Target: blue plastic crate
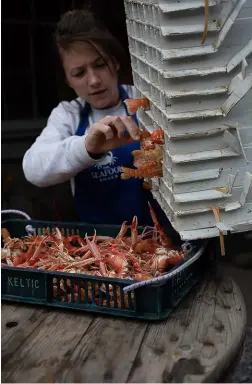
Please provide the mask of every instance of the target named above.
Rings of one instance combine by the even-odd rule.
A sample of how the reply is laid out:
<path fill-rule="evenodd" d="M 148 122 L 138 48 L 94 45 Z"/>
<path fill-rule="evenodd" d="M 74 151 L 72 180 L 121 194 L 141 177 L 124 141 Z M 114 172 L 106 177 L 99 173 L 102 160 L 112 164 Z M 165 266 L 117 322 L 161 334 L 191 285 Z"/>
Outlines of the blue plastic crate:
<path fill-rule="evenodd" d="M 129 317 L 150 320 L 164 319 L 197 282 L 202 278 L 208 264 L 208 254 L 206 249 L 207 241 L 196 241 L 193 251 L 169 271 L 169 278 L 154 284 L 144 286 L 125 293 L 122 289 L 132 283 L 132 280 L 98 277 L 88 275 L 45 271 L 11 267 L 2 267 L 2 300 L 18 302 L 39 304 L 53 307 L 57 307 Z M 7 228 L 13 237 L 21 237 L 27 234 L 25 229 L 27 225 L 32 225 L 38 235 L 44 233 L 47 228 L 55 229 L 57 222 L 11 219 L 2 222 L 2 228 Z M 84 236 L 86 232 L 91 236 L 95 232 L 92 224 L 66 222 L 59 225 L 65 235 L 77 234 Z M 102 225 L 96 225 L 97 235 L 116 236 L 120 230 L 120 226 Z M 177 233 L 171 229 L 167 229 L 167 233 L 176 244 L 180 243 Z"/>

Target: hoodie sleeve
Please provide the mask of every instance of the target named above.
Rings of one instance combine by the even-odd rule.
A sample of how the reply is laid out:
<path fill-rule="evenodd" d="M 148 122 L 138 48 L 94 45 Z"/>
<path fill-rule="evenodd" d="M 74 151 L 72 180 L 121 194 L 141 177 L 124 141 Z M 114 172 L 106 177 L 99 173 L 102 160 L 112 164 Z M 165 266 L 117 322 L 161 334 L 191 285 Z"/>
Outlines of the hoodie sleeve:
<path fill-rule="evenodd" d="M 31 147 L 25 154 L 23 160 L 23 168 L 26 179 L 33 184 L 39 187 L 45 187 L 55 185 L 65 181 L 69 180 L 82 170 L 97 162 L 90 157 L 86 150 L 85 143 L 85 136 L 75 136 L 75 132 L 79 121 L 78 113 L 74 111 L 70 103 L 65 103 L 67 106 L 61 102 L 52 112 L 48 120 L 47 125 Z"/>

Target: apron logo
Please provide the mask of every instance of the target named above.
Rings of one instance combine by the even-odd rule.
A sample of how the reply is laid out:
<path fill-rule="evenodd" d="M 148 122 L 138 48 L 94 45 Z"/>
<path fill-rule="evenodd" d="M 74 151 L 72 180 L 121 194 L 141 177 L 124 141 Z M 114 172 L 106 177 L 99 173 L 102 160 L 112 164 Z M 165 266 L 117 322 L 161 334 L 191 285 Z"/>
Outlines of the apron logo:
<path fill-rule="evenodd" d="M 95 172 L 91 172 L 91 176 L 93 179 L 97 179 L 101 182 L 104 182 L 116 179 L 118 178 L 121 171 L 121 166 L 117 166 L 119 165 L 112 167 L 117 163 L 118 159 L 118 158 L 114 156 L 112 152 L 110 150 L 103 159 L 94 165 L 93 164 L 93 168 L 98 170 L 100 170 Z"/>
<path fill-rule="evenodd" d="M 112 165 L 113 165 L 117 162 L 118 158 L 113 156 L 113 154 L 110 150 L 110 152 L 108 152 L 104 158 L 96 164 L 93 166 L 99 169 L 108 168 Z"/>

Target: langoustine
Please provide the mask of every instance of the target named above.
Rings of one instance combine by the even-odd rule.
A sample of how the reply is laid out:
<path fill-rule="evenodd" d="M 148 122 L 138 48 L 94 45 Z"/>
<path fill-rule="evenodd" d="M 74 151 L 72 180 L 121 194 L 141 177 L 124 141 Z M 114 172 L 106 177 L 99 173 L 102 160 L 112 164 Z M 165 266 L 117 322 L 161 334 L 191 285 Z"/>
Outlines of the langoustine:
<path fill-rule="evenodd" d="M 145 178 L 150 179 L 154 177 L 162 177 L 162 151 L 161 147 L 164 143 L 164 132 L 161 128 L 151 133 L 147 131 L 141 131 L 141 149 L 137 151 L 133 151 L 132 154 L 134 158 L 134 165 L 136 169 L 125 167 L 121 167 L 121 178 L 125 180 L 132 177 L 139 178 Z M 132 115 L 136 113 L 138 109 L 142 108 L 144 110 L 150 109 L 150 101 L 146 98 L 124 99 L 124 103 L 129 114 Z M 146 182 L 143 187 L 146 189 L 151 189 L 151 183 L 146 184 Z M 147 152 L 152 151 L 149 153 Z"/>
<path fill-rule="evenodd" d="M 144 108 L 142 109 L 146 110 L 150 109 L 150 101 L 146 98 L 132 98 L 130 99 L 125 99 L 124 102 L 123 102 L 126 107 L 127 111 L 129 114 L 130 115 L 134 115 L 137 111 L 140 108 Z"/>
<path fill-rule="evenodd" d="M 121 167 L 122 174 L 121 175 L 121 179 L 125 180 L 131 178 L 131 177 L 138 178 L 147 178 L 158 177 L 162 177 L 162 166 L 158 161 L 154 160 L 152 161 L 148 161 L 137 169 L 129 168 L 125 167 Z"/>
<path fill-rule="evenodd" d="M 134 160 L 133 165 L 138 168 L 139 168 L 147 163 L 151 161 L 156 161 L 157 163 L 161 163 L 163 156 L 162 149 L 160 146 L 156 146 L 154 149 L 150 150 L 136 150 L 132 151 L 132 153 Z"/>
<path fill-rule="evenodd" d="M 12 239 L 5 244 L 1 251 L 2 266 L 11 266 L 63 272 L 92 274 L 94 271 L 98 271 L 104 277 L 133 278 L 134 273 L 149 272 L 146 263 L 149 260 L 156 254 L 156 250 L 161 247 L 168 250 L 173 250 L 177 256 L 181 255 L 182 250 L 177 250 L 158 222 L 152 207 L 150 206 L 152 217 L 154 221 L 154 227 L 146 227 L 142 234 L 138 234 L 137 221 L 135 217 L 131 226 L 132 233 L 130 237 L 125 235 L 124 223 L 122 226 L 123 230 L 119 238 L 109 238 L 98 243 L 96 233 L 92 236 L 85 236 L 81 243 L 86 241 L 85 252 L 79 256 L 77 251 L 85 248 L 79 243 L 65 247 L 63 235 L 61 242 L 55 242 L 56 234 L 30 237 L 28 236 L 21 239 Z M 20 240 L 20 249 L 17 248 L 17 240 Z M 175 256 L 170 254 L 170 257 L 167 253 L 167 258 Z"/>
<path fill-rule="evenodd" d="M 173 244 L 160 225 L 153 209 L 150 204 L 151 215 L 154 223 L 154 227 L 145 227 L 143 232 L 139 235 L 137 217 L 134 217 L 131 226 L 124 222 L 116 237 L 99 237 L 94 230 L 92 237 L 86 234 L 84 238 L 76 235 L 69 237 L 63 235 L 57 227 L 54 233 L 46 233 L 42 236 L 26 236 L 21 239 L 17 238 L 11 238 L 10 234 L 2 231 L 4 245 L 1 253 L 2 267 L 10 266 L 14 267 L 82 274 L 84 279 L 85 275 L 125 279 L 132 279 L 138 281 L 150 279 L 161 275 L 178 262 L 188 253 Z M 75 300 L 87 301 L 92 299 L 92 289 L 98 297 L 102 286 L 91 287 L 89 282 L 87 287 L 76 284 L 72 286 L 63 279 L 57 278 L 53 286 L 55 299 L 60 295 L 61 300 L 71 302 Z M 108 293 L 112 301 L 115 299 L 115 290 L 112 284 L 109 284 Z M 126 236 L 128 229 L 131 229 L 131 234 Z M 102 298 L 96 297 L 97 303 Z"/>
<path fill-rule="evenodd" d="M 146 178 L 150 179 L 154 177 L 162 177 L 163 173 L 162 168 L 162 164 L 163 152 L 161 147 L 164 143 L 164 132 L 161 130 L 156 130 L 151 134 L 147 132 L 142 132 L 141 148 L 143 149 L 131 151 L 134 159 L 133 164 L 136 168 L 121 167 L 121 178 L 125 180 L 132 177 L 139 178 Z"/>

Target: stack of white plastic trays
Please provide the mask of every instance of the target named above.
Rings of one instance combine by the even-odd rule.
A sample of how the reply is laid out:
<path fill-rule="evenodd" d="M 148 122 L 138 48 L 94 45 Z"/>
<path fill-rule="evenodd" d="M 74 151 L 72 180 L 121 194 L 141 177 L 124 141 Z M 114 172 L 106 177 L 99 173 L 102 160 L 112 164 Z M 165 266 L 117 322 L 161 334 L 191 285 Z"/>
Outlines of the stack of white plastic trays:
<path fill-rule="evenodd" d="M 218 236 L 219 230 L 235 232 L 252 230 L 252 62 L 252 0 L 209 0 L 209 14 L 207 38 L 205 44 L 201 44 L 204 29 L 205 11 L 205 0 L 160 1 L 148 0 L 125 0 L 125 7 L 127 18 L 127 28 L 134 83 L 138 91 L 138 96 L 148 98 L 151 103 L 150 111 L 139 110 L 138 114 L 141 126 L 149 131 L 162 128 L 165 132 L 165 142 L 163 164 L 163 178 L 153 179 L 152 193 L 165 211 L 173 226 L 185 240 Z M 217 225 L 211 206 L 217 206 L 220 212 L 221 223 Z"/>

